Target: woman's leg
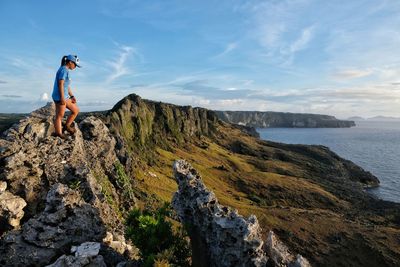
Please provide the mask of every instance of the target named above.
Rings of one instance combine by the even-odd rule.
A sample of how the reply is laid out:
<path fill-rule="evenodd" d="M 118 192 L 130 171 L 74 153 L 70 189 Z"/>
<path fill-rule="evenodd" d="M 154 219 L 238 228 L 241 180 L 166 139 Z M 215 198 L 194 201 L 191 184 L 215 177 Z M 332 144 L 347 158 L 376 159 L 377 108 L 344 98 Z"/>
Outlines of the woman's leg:
<path fill-rule="evenodd" d="M 66 106 L 71 112 L 71 113 L 68 117 L 66 123 L 66 127 L 72 126 L 71 125 L 72 123 L 75 119 L 79 112 L 79 109 L 76 103 L 72 103 L 71 99 L 67 99 L 69 100 L 66 100 Z"/>
<path fill-rule="evenodd" d="M 56 114 L 54 123 L 55 131 L 56 134 L 61 135 L 62 133 L 62 120 L 64 116 L 66 108 L 66 105 L 56 104 L 55 103 L 56 107 Z"/>

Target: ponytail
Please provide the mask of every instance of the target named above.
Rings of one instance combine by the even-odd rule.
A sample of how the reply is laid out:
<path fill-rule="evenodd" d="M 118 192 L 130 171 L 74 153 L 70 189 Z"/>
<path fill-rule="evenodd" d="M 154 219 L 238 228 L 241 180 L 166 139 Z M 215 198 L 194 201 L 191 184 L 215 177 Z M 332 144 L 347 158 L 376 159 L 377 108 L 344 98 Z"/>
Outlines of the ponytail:
<path fill-rule="evenodd" d="M 65 66 L 67 62 L 67 56 L 63 56 L 61 62 L 61 66 Z"/>

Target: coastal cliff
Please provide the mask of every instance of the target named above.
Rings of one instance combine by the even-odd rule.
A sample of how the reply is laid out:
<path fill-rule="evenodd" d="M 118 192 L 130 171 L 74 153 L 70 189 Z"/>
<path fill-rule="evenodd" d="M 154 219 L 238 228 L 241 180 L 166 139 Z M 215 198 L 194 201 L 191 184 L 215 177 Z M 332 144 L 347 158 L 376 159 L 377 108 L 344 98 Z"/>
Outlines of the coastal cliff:
<path fill-rule="evenodd" d="M 290 128 L 346 128 L 355 126 L 355 122 L 348 120 L 339 120 L 332 116 L 315 114 L 295 113 L 273 112 L 245 111 L 215 111 L 218 117 L 222 120 L 227 122 L 259 128 L 279 127 Z"/>
<path fill-rule="evenodd" d="M 301 254 L 314 266 L 400 266 L 400 250 L 397 237 L 400 233 L 400 205 L 375 199 L 364 191 L 366 187 L 379 185 L 378 179 L 351 162 L 343 159 L 324 146 L 288 145 L 260 140 L 245 128 L 218 120 L 214 112 L 204 109 L 179 106 L 141 99 L 138 95 L 129 95 L 116 104 L 113 109 L 93 116 L 83 116 L 76 125 L 77 133 L 64 141 L 51 136 L 54 108 L 50 105 L 34 112 L 6 131 L 0 139 L 0 209 L 0 266 L 47 266 L 84 266 L 90 263 L 100 266 L 133 266 L 140 263 L 141 252 L 125 236 L 125 221 L 128 211 L 136 207 L 158 206 L 166 201 L 170 202 L 175 194 L 186 195 L 188 187 L 184 186 L 184 168 L 175 168 L 175 179 L 170 168 L 177 159 L 186 159 L 198 173 L 202 173 L 202 185 L 191 182 L 194 202 L 197 192 L 208 192 L 216 197 L 202 204 L 217 213 L 183 213 L 184 208 L 175 196 L 174 204 L 177 214 L 169 219 L 184 224 L 187 219 L 195 221 L 198 229 L 206 226 L 207 220 L 219 214 L 225 218 L 258 218 L 247 220 L 249 226 L 258 226 L 255 238 L 266 245 L 261 250 L 255 245 L 263 263 L 264 256 L 271 259 L 268 264 L 279 266 L 279 259 L 283 259 L 276 251 L 291 251 L 290 261 L 296 259 L 294 255 Z M 193 265 L 201 266 L 202 261 L 194 256 L 217 248 L 204 233 L 200 230 L 196 236 L 206 245 L 202 250 L 193 245 Z M 212 256 L 214 266 L 223 266 L 219 256 Z M 274 250 L 270 244 L 280 244 Z M 191 171 L 194 177 L 199 176 Z"/>

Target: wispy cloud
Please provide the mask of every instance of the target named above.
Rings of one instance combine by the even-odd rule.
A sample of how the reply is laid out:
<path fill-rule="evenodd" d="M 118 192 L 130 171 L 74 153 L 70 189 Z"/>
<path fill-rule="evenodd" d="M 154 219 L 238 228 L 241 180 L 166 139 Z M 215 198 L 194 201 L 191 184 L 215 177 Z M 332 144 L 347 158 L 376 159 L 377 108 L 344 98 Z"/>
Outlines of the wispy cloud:
<path fill-rule="evenodd" d="M 329 10 L 330 14 L 325 15 L 330 16 L 338 12 L 342 13 L 341 19 L 331 23 L 327 29 L 328 33 L 325 51 L 328 57 L 328 63 L 334 67 L 350 65 L 359 68 L 385 68 L 389 65 L 397 64 L 399 67 L 399 57 L 400 35 L 397 29 L 400 27 L 400 21 L 398 13 L 400 7 L 397 1 L 382 1 L 380 4 L 372 5 L 361 14 L 354 14 L 354 9 L 350 2 L 335 7 L 337 10 Z"/>
<path fill-rule="evenodd" d="M 291 44 L 290 43 L 289 49 L 290 53 L 295 53 L 304 49 L 306 49 L 308 44 L 311 40 L 313 36 L 314 32 L 314 26 L 309 26 L 311 27 L 307 27 L 302 30 L 300 37 Z"/>
<path fill-rule="evenodd" d="M 3 80 L 0 80 L 0 84 L 6 84 L 7 82 Z"/>
<path fill-rule="evenodd" d="M 295 58 L 296 53 L 303 50 L 307 49 L 309 44 L 313 37 L 315 31 L 315 27 L 314 25 L 305 28 L 301 30 L 301 33 L 299 37 L 291 43 L 287 45 L 286 44 L 282 45 L 282 49 L 281 47 L 280 52 L 284 57 L 284 62 L 280 65 L 283 66 L 291 66 Z"/>
<path fill-rule="evenodd" d="M 236 42 L 232 42 L 228 44 L 227 44 L 225 49 L 222 52 L 212 58 L 215 59 L 220 58 L 228 54 L 234 50 L 238 47 L 238 43 Z"/>
<path fill-rule="evenodd" d="M 122 76 L 131 73 L 132 71 L 127 65 L 127 61 L 130 56 L 134 53 L 135 53 L 135 48 L 130 46 L 128 46 L 122 45 L 124 46 L 119 46 L 119 49 L 118 54 L 116 58 L 110 62 L 108 62 L 111 68 L 111 72 L 109 76 L 107 78 L 105 82 L 110 83 Z"/>
<path fill-rule="evenodd" d="M 9 98 L 20 98 L 23 96 L 17 95 L 12 95 L 5 94 L 1 95 L 2 97 Z"/>
<path fill-rule="evenodd" d="M 224 100 L 240 98 L 243 99 L 247 97 L 254 92 L 254 90 L 248 89 L 241 89 L 234 87 L 229 87 L 223 88 L 216 86 L 209 85 L 208 80 L 194 80 L 184 83 L 178 83 L 174 84 L 175 87 L 180 88 L 181 92 L 188 95 L 195 96 L 200 96 L 206 99 L 220 99 Z"/>
<path fill-rule="evenodd" d="M 334 76 L 336 79 L 343 80 L 347 80 L 359 78 L 368 76 L 372 74 L 373 73 L 372 69 L 348 69 L 346 70 L 342 70 L 335 73 L 334 72 Z"/>
<path fill-rule="evenodd" d="M 301 11 L 309 5 L 310 1 L 306 0 L 299 0 L 291 1 L 284 0 L 280 1 L 274 1 L 256 2 L 251 5 L 246 5 L 246 8 L 251 15 L 253 22 L 253 28 L 249 30 L 264 50 L 259 53 L 264 56 L 279 66 L 290 66 L 293 62 L 297 53 L 308 48 L 309 44 L 312 40 L 316 30 L 315 23 L 300 21 Z"/>

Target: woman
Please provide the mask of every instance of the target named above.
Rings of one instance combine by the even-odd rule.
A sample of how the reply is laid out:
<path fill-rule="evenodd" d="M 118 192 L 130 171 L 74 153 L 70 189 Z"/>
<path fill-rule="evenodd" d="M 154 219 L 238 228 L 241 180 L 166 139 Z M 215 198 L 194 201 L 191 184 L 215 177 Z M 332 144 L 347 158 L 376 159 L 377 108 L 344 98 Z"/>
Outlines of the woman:
<path fill-rule="evenodd" d="M 70 86 L 71 80 L 69 71 L 73 70 L 77 67 L 81 67 L 79 64 L 79 60 L 77 56 L 71 55 L 62 57 L 61 66 L 58 70 L 56 76 L 52 96 L 54 102 L 56 106 L 56 114 L 54 123 L 55 131 L 52 135 L 57 136 L 63 139 L 67 137 L 63 134 L 64 130 L 68 131 L 70 134 L 74 134 L 75 130 L 72 124 L 79 112 L 79 109 L 76 103 L 76 99 L 72 93 Z M 72 112 L 68 117 L 64 127 L 62 127 L 62 120 L 64 116 L 66 108 L 67 108 Z"/>

